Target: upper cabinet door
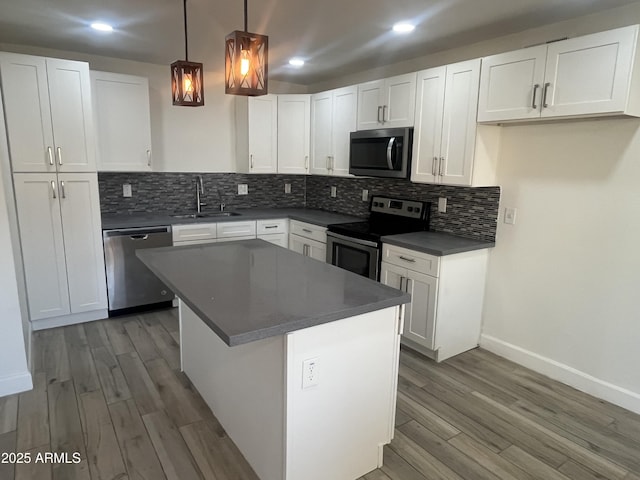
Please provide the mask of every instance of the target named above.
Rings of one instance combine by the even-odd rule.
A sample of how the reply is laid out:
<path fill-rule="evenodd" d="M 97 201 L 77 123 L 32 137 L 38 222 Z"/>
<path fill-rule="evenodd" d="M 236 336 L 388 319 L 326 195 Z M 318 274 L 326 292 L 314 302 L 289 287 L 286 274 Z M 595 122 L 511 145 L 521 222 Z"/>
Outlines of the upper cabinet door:
<path fill-rule="evenodd" d="M 357 124 L 357 103 L 358 99 L 357 86 L 350 86 L 342 88 L 333 91 L 333 114 L 331 122 L 333 126 L 333 152 L 330 160 L 331 170 L 331 174 L 339 176 L 350 176 L 349 171 L 350 139 L 350 133 L 356 130 Z"/>
<path fill-rule="evenodd" d="M 52 128 L 46 65 L 45 58 L 9 53 L 0 53 L 0 72 L 3 98 L 7 121 L 6 125 L 9 142 L 12 167 L 14 172 L 56 172 L 54 153 L 55 148 Z"/>
<path fill-rule="evenodd" d="M 71 173 L 59 175 L 61 216 L 64 233 L 65 255 L 71 313 L 78 313 L 107 308 L 107 299 L 99 198 L 97 177 L 96 173 Z"/>
<path fill-rule="evenodd" d="M 70 308 L 62 224 L 60 209 L 61 194 L 56 173 L 14 174 L 14 183 L 25 275 L 29 306 L 29 316 L 31 321 L 70 314 Z M 104 282 L 104 270 L 102 273 Z"/>
<path fill-rule="evenodd" d="M 277 95 L 264 95 L 266 96 L 252 97 L 248 98 L 248 123 L 249 137 L 248 141 L 249 151 L 249 173 L 277 173 Z"/>
<path fill-rule="evenodd" d="M 481 59 L 476 59 L 447 66 L 441 153 L 442 158 L 439 172 L 441 176 L 441 183 L 459 185 L 471 185 L 473 169 L 476 138 L 476 127 L 477 105 Z"/>
<path fill-rule="evenodd" d="M 149 87 L 147 78 L 106 72 L 91 71 L 93 108 L 97 137 L 97 171 L 151 171 L 151 141 Z"/>
<path fill-rule="evenodd" d="M 312 95 L 311 100 L 311 158 L 310 173 L 314 174 L 325 175 L 329 174 L 329 164 L 330 158 L 333 153 L 333 127 L 332 123 L 333 113 L 333 93 L 328 91 Z"/>
<path fill-rule="evenodd" d="M 415 112 L 416 104 L 415 100 L 416 90 L 416 73 L 410 73 L 393 77 L 386 79 L 384 93 L 385 97 L 382 106 L 383 127 L 387 128 L 410 127 L 414 125 Z"/>
<path fill-rule="evenodd" d="M 542 98 L 547 50 L 547 45 L 538 46 L 488 57 L 482 59 L 482 70 L 481 74 L 477 122 L 490 122 L 539 118 Z"/>
<path fill-rule="evenodd" d="M 627 106 L 633 62 L 637 40 L 638 26 L 632 26 L 549 44 L 546 66 L 545 84 L 546 102 L 542 110 L 542 117 L 552 117 L 572 115 L 624 112 Z"/>
<path fill-rule="evenodd" d="M 444 109 L 446 67 L 438 67 L 419 72 L 417 80 L 417 99 L 412 161 L 411 180 L 415 182 L 424 182 L 433 183 L 437 181 L 441 146 Z"/>
<path fill-rule="evenodd" d="M 358 85 L 358 99 L 357 130 L 364 130 L 380 128 L 382 125 L 383 102 L 386 95 L 384 94 L 385 80 L 377 80 Z"/>
<path fill-rule="evenodd" d="M 55 59 L 46 59 L 54 140 L 56 161 L 60 172 L 96 172 L 94 135 L 89 70 L 88 63 Z"/>
<path fill-rule="evenodd" d="M 303 174 L 308 173 L 309 167 L 310 125 L 310 95 L 278 95 L 277 133 L 278 137 L 278 159 L 277 164 L 279 173 L 290 174 Z"/>

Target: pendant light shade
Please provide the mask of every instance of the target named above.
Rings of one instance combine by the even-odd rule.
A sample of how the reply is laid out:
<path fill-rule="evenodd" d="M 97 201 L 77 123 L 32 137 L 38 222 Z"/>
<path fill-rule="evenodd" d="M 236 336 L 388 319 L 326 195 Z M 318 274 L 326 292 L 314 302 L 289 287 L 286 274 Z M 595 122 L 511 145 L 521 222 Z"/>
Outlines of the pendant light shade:
<path fill-rule="evenodd" d="M 185 40 L 185 60 L 179 60 L 171 64 L 171 71 L 172 93 L 173 105 L 182 106 L 204 106 L 203 63 L 191 62 L 188 59 L 188 40 L 186 0 L 183 0 L 184 26 Z"/>
<path fill-rule="evenodd" d="M 235 31 L 226 36 L 225 43 L 225 93 L 229 94 L 249 96 L 260 96 L 268 93 L 268 36 L 247 32 L 247 0 L 244 0 L 244 31 Z"/>

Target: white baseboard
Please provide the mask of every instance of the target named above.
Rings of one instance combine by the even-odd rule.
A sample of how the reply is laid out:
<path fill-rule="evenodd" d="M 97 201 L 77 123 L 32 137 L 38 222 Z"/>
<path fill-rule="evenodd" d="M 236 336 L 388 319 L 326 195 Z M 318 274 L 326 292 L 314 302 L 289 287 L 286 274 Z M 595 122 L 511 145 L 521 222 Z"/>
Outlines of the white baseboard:
<path fill-rule="evenodd" d="M 605 400 L 634 412 L 640 414 L 640 394 L 597 378 L 564 364 L 488 335 L 482 334 L 480 340 L 480 347 L 514 362 L 594 396 Z"/>
<path fill-rule="evenodd" d="M 0 397 L 19 393 L 33 389 L 32 377 L 30 373 L 26 372 L 26 373 L 0 378 Z"/>
<path fill-rule="evenodd" d="M 32 320 L 31 322 L 33 331 L 59 327 L 92 321 L 104 319 L 108 318 L 108 309 L 98 310 L 50 318 L 38 320 Z"/>

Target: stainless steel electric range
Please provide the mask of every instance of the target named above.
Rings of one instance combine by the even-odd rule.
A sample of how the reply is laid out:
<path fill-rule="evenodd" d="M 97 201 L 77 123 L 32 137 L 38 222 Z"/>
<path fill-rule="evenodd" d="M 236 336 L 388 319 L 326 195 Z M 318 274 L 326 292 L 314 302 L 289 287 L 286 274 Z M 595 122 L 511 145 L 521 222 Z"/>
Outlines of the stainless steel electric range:
<path fill-rule="evenodd" d="M 381 196 L 372 196 L 369 220 L 360 222 L 329 225 L 327 231 L 327 262 L 366 277 L 379 280 L 379 274 L 382 248 L 381 237 L 396 234 L 429 230 L 430 202 L 397 199 Z"/>

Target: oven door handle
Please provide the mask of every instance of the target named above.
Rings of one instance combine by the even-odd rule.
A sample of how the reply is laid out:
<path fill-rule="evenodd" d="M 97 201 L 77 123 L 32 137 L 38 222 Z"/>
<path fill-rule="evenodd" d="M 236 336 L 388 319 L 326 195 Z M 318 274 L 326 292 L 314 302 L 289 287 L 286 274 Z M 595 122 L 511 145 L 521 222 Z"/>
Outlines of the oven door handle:
<path fill-rule="evenodd" d="M 389 140 L 387 150 L 387 162 L 389 170 L 393 170 L 395 169 L 395 165 L 393 160 L 393 156 L 394 146 L 396 141 L 396 137 L 391 137 Z"/>
<path fill-rule="evenodd" d="M 373 248 L 378 248 L 378 243 L 371 241 L 360 239 L 339 234 L 332 232 L 327 232 L 327 237 L 331 237 L 347 242 Z"/>

